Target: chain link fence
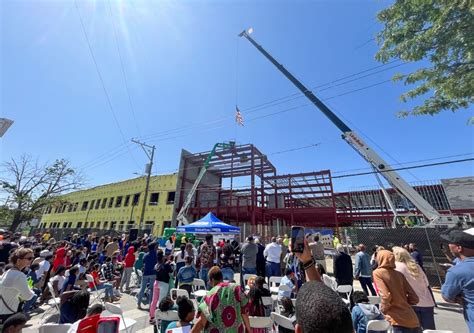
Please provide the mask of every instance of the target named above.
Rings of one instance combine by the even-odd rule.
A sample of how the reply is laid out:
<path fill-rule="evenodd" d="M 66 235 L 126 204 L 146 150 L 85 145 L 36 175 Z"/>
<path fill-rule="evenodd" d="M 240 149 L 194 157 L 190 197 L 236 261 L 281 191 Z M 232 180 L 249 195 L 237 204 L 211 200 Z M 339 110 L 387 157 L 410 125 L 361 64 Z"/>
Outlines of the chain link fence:
<path fill-rule="evenodd" d="M 361 244 L 365 244 L 367 253 L 371 255 L 373 246 L 382 246 L 389 250 L 395 246 L 403 246 L 404 244 L 415 243 L 419 252 L 422 254 L 423 262 L 423 267 L 431 286 L 440 287 L 444 281 L 446 270 L 440 264 L 450 263 L 443 251 L 443 241 L 440 236 L 442 232 L 434 228 L 411 228 L 389 229 L 365 229 L 347 228 L 345 231 L 354 245 Z"/>

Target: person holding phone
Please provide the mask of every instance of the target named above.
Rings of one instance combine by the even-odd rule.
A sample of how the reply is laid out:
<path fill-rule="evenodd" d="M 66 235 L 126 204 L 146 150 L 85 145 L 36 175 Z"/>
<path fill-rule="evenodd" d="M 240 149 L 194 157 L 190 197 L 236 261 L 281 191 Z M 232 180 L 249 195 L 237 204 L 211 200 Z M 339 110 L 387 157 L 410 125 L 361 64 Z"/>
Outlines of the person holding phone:
<path fill-rule="evenodd" d="M 322 281 L 321 277 L 316 268 L 314 259 L 307 241 L 303 235 L 302 242 L 303 246 L 294 246 L 295 240 L 292 232 L 292 237 L 290 245 L 291 250 L 301 262 L 304 268 L 307 281 L 299 290 L 296 300 L 296 318 L 295 333 L 307 333 L 327 331 L 342 333 L 353 333 L 352 321 L 350 312 L 345 304 L 335 291 L 326 286 Z M 296 241 L 301 242 L 297 237 Z"/>

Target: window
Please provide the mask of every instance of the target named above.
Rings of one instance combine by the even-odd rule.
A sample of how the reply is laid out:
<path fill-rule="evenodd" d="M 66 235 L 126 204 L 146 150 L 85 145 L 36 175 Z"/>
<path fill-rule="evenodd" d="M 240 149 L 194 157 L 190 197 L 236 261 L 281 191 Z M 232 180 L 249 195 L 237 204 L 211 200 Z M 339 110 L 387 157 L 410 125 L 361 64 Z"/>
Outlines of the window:
<path fill-rule="evenodd" d="M 67 222 L 63 222 L 63 228 L 66 228 L 68 223 Z"/>
<path fill-rule="evenodd" d="M 133 200 L 132 205 L 134 206 L 138 205 L 139 200 L 140 196 L 140 193 L 136 193 L 133 198 Z"/>
<path fill-rule="evenodd" d="M 82 222 L 77 222 L 77 228 L 82 228 Z"/>
<path fill-rule="evenodd" d="M 82 205 L 81 210 L 83 211 L 87 210 L 88 204 L 89 202 L 88 201 L 84 201 Z"/>
<path fill-rule="evenodd" d="M 159 193 L 155 192 L 156 193 L 151 193 L 150 198 L 149 205 L 158 205 L 159 197 Z"/>
<path fill-rule="evenodd" d="M 96 228 L 99 229 L 100 229 L 101 225 L 101 221 L 97 221 L 97 225 Z"/>
<path fill-rule="evenodd" d="M 94 228 L 95 226 L 95 222 L 91 221 L 90 226 L 90 228 Z"/>
<path fill-rule="evenodd" d="M 56 206 L 54 210 L 54 213 L 58 213 L 59 207 L 60 206 Z"/>
<path fill-rule="evenodd" d="M 84 224 L 84 228 L 88 228 L 89 224 L 89 222 L 85 222 Z"/>
<path fill-rule="evenodd" d="M 110 222 L 106 221 L 105 220 L 103 228 L 106 229 L 108 229 L 109 225 L 109 223 Z"/>
<path fill-rule="evenodd" d="M 111 225 L 110 229 L 115 230 L 117 223 L 116 221 L 111 221 Z"/>
<path fill-rule="evenodd" d="M 163 223 L 163 227 L 166 228 L 170 228 L 171 226 L 171 221 L 164 221 Z"/>
<path fill-rule="evenodd" d="M 117 208 L 121 206 L 123 198 L 123 196 L 118 196 L 116 200 L 116 202 L 115 207 Z"/>
<path fill-rule="evenodd" d="M 73 209 L 73 205 L 74 204 L 70 203 L 68 205 L 68 212 L 71 212 Z"/>
<path fill-rule="evenodd" d="M 120 231 L 124 230 L 124 221 L 120 221 L 118 228 L 119 232 Z"/>
<path fill-rule="evenodd" d="M 69 222 L 68 224 L 68 228 L 72 228 L 72 222 Z"/>
<path fill-rule="evenodd" d="M 90 209 L 93 209 L 94 208 L 95 200 L 92 200 L 90 205 Z"/>
<path fill-rule="evenodd" d="M 112 208 L 113 207 L 114 197 L 111 197 L 109 201 L 108 208 Z"/>
<path fill-rule="evenodd" d="M 104 198 L 102 202 L 101 209 L 104 209 L 106 206 L 107 202 L 107 198 Z"/>
<path fill-rule="evenodd" d="M 98 209 L 100 205 L 101 199 L 99 199 L 96 201 L 95 208 L 96 209 Z"/>
<path fill-rule="evenodd" d="M 128 221 L 127 227 L 127 231 L 133 228 L 135 223 L 134 221 Z"/>
<path fill-rule="evenodd" d="M 130 195 L 127 195 L 125 198 L 124 207 L 128 207 L 130 202 Z"/>
<path fill-rule="evenodd" d="M 78 202 L 77 201 L 74 205 L 73 211 L 77 211 L 78 206 Z"/>
<path fill-rule="evenodd" d="M 175 192 L 168 192 L 167 204 L 173 204 L 175 199 Z"/>

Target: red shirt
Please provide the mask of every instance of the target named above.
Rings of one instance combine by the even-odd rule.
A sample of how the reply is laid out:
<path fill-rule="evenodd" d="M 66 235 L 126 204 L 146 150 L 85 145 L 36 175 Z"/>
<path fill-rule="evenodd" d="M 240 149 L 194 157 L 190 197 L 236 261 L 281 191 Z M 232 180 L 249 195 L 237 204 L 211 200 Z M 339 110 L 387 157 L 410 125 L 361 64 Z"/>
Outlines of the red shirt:
<path fill-rule="evenodd" d="M 99 273 L 96 271 L 92 271 L 90 274 L 93 278 L 96 285 L 96 286 L 100 285 L 99 278 Z M 90 289 L 94 289 L 94 285 L 91 281 L 89 284 L 89 287 Z"/>

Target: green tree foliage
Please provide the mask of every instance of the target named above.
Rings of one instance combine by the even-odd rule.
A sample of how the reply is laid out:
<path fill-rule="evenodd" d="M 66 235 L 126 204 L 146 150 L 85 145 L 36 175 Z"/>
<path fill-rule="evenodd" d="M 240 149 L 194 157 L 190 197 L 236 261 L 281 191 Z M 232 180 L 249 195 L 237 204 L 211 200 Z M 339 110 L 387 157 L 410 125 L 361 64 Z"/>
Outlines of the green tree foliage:
<path fill-rule="evenodd" d="M 11 222 L 10 230 L 15 231 L 22 222 L 28 221 L 34 218 L 39 218 L 47 206 L 61 204 L 59 196 L 68 192 L 79 189 L 83 184 L 83 176 L 71 167 L 68 161 L 63 159 L 57 160 L 53 164 L 40 165 L 29 156 L 22 156 L 20 159 L 7 162 L 2 165 L 0 183 L 2 196 L 7 198 L 4 204 L 13 214 Z"/>
<path fill-rule="evenodd" d="M 387 62 L 392 59 L 399 59 L 409 62 L 428 60 L 430 65 L 409 74 L 397 74 L 393 79 L 403 81 L 406 85 L 411 84 L 417 85 L 400 97 L 403 102 L 426 94 L 424 103 L 415 107 L 411 110 L 400 112 L 400 116 L 417 115 L 434 115 L 445 110 L 455 111 L 461 108 L 466 108 L 474 101 L 474 3 L 470 0 L 397 0 L 392 6 L 379 12 L 377 17 L 384 25 L 384 29 L 377 35 L 377 41 L 380 47 L 375 59 L 383 62 Z"/>

